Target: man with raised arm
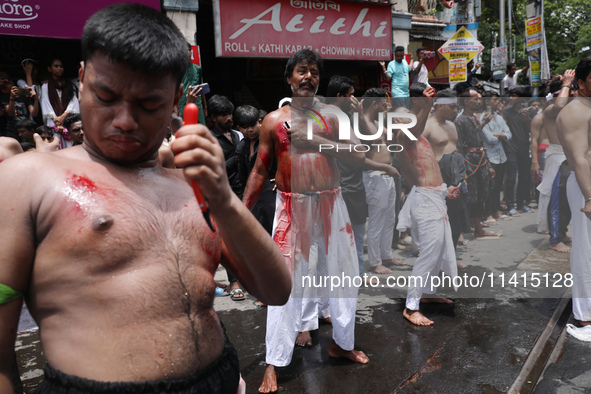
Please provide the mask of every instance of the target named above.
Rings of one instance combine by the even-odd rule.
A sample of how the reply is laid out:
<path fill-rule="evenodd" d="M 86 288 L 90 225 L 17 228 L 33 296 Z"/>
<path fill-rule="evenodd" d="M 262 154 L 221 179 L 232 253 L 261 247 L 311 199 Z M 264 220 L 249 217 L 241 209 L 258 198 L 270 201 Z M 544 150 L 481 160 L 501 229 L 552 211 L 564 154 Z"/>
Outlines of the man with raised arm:
<path fill-rule="evenodd" d="M 568 226 L 571 218 L 571 212 L 568 204 L 566 192 L 566 185 L 570 172 L 564 151 L 556 129 L 556 123 L 557 117 L 568 102 L 575 75 L 575 71 L 571 69 L 566 71 L 558 82 L 560 87 L 551 87 L 551 90 L 559 91 L 558 96 L 553 98 L 553 102 L 546 106 L 542 114 L 541 127 L 548 140 L 549 144 L 545 151 L 545 162 L 542 181 L 538 187 L 540 194 L 538 208 L 538 232 L 548 231 L 550 238 L 548 248 L 561 253 L 567 253 L 571 252 L 571 247 L 565 244 L 572 240 L 567 235 Z M 539 174 L 540 166 L 537 157 L 537 147 L 540 133 L 536 130 L 538 114 L 532 122 L 531 133 L 532 164 L 531 169 L 532 175 Z"/>
<path fill-rule="evenodd" d="M 0 393 L 12 393 L 9 376 L 19 314 L 24 299 L 39 328 L 46 361 L 45 376 L 38 393 L 84 393 L 97 392 L 236 393 L 239 382 L 238 358 L 212 306 L 215 286 L 213 277 L 221 258 L 237 274 L 242 284 L 266 304 L 281 304 L 287 301 L 291 282 L 280 252 L 269 236 L 231 190 L 226 177 L 222 150 L 205 125 L 192 125 L 181 128 L 172 147 L 179 170 L 164 169 L 158 162 L 157 153 L 182 93 L 181 79 L 189 62 L 185 39 L 173 22 L 154 9 L 136 4 L 120 3 L 101 10 L 87 21 L 82 38 L 83 65 L 80 70 L 80 89 L 85 136 L 83 144 L 52 153 L 21 154 L 0 164 L 0 216 L 4 219 L 0 231 L 0 334 Z M 216 232 L 210 231 L 187 180 L 197 181 L 209 205 Z"/>
<path fill-rule="evenodd" d="M 441 297 L 422 297 L 423 294 L 434 295 L 436 288 L 430 278 L 438 276 L 441 271 L 452 277 L 457 275 L 455 252 L 453 247 L 451 231 L 447 215 L 446 198 L 456 198 L 460 187 L 451 185 L 447 187 L 443 182 L 438 164 L 430 144 L 422 135 L 430 112 L 435 91 L 432 87 L 427 87 L 422 94 L 426 97 L 412 99 L 412 110 L 416 118 L 416 125 L 405 132 L 402 128 L 394 134 L 395 142 L 401 145 L 403 149 L 398 155 L 401 174 L 412 188 L 399 215 L 398 231 L 404 231 L 411 226 L 415 228 L 418 239 L 420 255 L 415 261 L 411 276 L 417 280 L 410 279 L 406 303 L 403 316 L 415 325 L 432 325 L 433 321 L 424 316 L 419 310 L 420 302 L 432 302 L 450 304 L 451 300 Z M 394 112 L 411 113 L 406 107 L 393 108 Z M 403 123 L 409 118 L 400 118 L 398 122 Z M 406 133 L 412 133 L 413 139 Z"/>
<path fill-rule="evenodd" d="M 353 234 L 346 207 L 340 192 L 337 159 L 361 166 L 364 162 L 364 154 L 355 152 L 350 144 L 356 140 L 339 140 L 339 123 L 337 116 L 327 112 L 338 111 L 348 121 L 345 115 L 336 107 L 322 104 L 315 99 L 323 59 L 313 50 L 305 49 L 295 53 L 286 63 L 285 78 L 292 91 L 292 102 L 266 116 L 260 131 L 259 153 L 245 190 L 244 203 L 252 209 L 263 189 L 265 178 L 275 156 L 277 160 L 276 184 L 278 189 L 273 238 L 283 252 L 286 264 L 292 273 L 294 283 L 289 301 L 282 307 L 268 307 L 266 342 L 266 361 L 268 365 L 259 392 L 277 392 L 277 376 L 275 368 L 290 365 L 296 335 L 311 328 L 302 329 L 302 316 L 318 316 L 319 299 L 328 299 L 333 328 L 333 341 L 328 350 L 329 356 L 347 358 L 355 362 L 366 363 L 370 360 L 363 352 L 354 350 L 354 330 L 357 295 L 357 287 L 345 284 L 329 291 L 327 286 L 312 287 L 306 279 L 327 277 L 358 277 L 359 271 Z M 307 122 L 315 117 L 318 121 Z"/>
<path fill-rule="evenodd" d="M 572 296 L 573 300 L 573 312 L 575 319 L 579 320 L 583 326 L 591 325 L 591 179 L 591 55 L 579 62 L 575 69 L 578 88 L 578 96 L 559 113 L 556 123 L 557 133 L 567 158 L 571 174 L 567 182 L 567 195 L 572 214 L 572 247 L 570 261 L 573 278 Z"/>

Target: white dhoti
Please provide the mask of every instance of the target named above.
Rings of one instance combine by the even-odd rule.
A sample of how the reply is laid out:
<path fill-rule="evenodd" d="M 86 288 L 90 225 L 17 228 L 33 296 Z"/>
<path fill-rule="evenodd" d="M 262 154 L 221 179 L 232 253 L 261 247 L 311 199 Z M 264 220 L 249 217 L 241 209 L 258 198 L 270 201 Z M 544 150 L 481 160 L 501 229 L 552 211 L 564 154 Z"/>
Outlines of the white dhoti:
<path fill-rule="evenodd" d="M 368 216 L 367 239 L 368 259 L 371 267 L 375 267 L 382 264 L 382 260 L 392 260 L 392 241 L 396 215 L 395 211 L 396 197 L 395 179 L 387 175 L 383 175 L 383 171 L 364 171 L 363 178 L 366 194 L 366 201 L 368 205 Z"/>
<path fill-rule="evenodd" d="M 353 233 L 346 207 L 339 189 L 308 194 L 277 192 L 273 237 L 279 247 L 292 274 L 292 290 L 288 302 L 282 306 L 269 306 L 267 311 L 266 356 L 267 364 L 282 367 L 290 364 L 297 332 L 318 329 L 318 316 L 326 316 L 328 308 L 332 319 L 333 337 L 336 344 L 346 351 L 354 349 L 354 329 L 358 287 L 352 282 L 355 277 L 359 278 L 358 265 Z M 336 277 L 342 282 L 336 283 Z"/>
<path fill-rule="evenodd" d="M 570 260 L 571 272 L 573 276 L 572 298 L 573 306 L 573 312 L 575 319 L 582 321 L 591 321 L 591 221 L 580 209 L 585 206 L 585 199 L 577 182 L 574 172 L 572 172 L 567 182 L 567 193 L 569 204 L 572 214 L 571 222 L 572 226 L 572 246 Z"/>
<path fill-rule="evenodd" d="M 434 294 L 436 290 L 430 277 L 437 277 L 441 271 L 453 278 L 457 275 L 457 266 L 451 231 L 447 214 L 447 206 L 445 200 L 447 193 L 447 187 L 444 183 L 441 187 L 413 187 L 407 198 L 403 207 L 399 214 L 398 231 L 404 231 L 410 227 L 416 229 L 418 240 L 420 255 L 415 261 L 409 282 L 406 305 L 409 310 L 419 310 L 419 305 L 422 294 Z"/>
<path fill-rule="evenodd" d="M 537 223 L 538 227 L 538 232 L 545 232 L 549 230 L 548 223 L 548 212 L 552 191 L 553 184 L 561 164 L 566 158 L 562 146 L 557 144 L 550 144 L 545 153 L 545 165 L 543 171 L 542 182 L 538 185 L 537 189 L 540 193 L 538 207 Z"/>

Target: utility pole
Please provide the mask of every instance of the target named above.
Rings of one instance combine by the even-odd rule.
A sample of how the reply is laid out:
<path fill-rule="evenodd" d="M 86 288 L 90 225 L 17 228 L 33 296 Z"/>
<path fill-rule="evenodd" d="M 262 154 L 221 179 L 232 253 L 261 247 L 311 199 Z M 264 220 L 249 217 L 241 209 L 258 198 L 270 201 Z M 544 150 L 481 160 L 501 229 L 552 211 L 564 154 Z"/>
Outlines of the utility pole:
<path fill-rule="evenodd" d="M 500 18 L 500 41 L 499 46 L 502 46 L 506 44 L 505 33 L 505 0 L 499 0 Z M 499 91 L 500 95 L 504 95 L 504 82 L 501 78 Z"/>
<path fill-rule="evenodd" d="M 508 18 L 508 28 L 509 32 L 508 37 L 508 62 L 513 64 L 514 60 L 514 55 L 512 45 L 512 0 L 508 0 L 508 10 L 507 14 Z"/>

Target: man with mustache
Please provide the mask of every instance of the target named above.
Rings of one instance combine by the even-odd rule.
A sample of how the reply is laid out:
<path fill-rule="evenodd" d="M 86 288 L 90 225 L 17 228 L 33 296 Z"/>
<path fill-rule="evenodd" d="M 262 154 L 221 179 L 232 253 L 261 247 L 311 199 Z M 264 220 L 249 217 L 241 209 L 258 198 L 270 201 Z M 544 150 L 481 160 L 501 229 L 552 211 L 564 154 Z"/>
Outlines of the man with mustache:
<path fill-rule="evenodd" d="M 339 126 L 336 114 L 327 114 L 326 110 L 339 111 L 336 107 L 322 104 L 315 99 L 323 59 L 309 48 L 295 53 L 288 61 L 284 77 L 292 90 L 292 103 L 267 115 L 261 128 L 258 157 L 247 184 L 243 200 L 249 208 L 253 207 L 261 193 L 273 158 L 277 158 L 276 184 L 278 189 L 273 238 L 282 251 L 294 281 L 289 301 L 282 307 L 269 307 L 267 316 L 266 353 L 267 368 L 259 392 L 267 393 L 277 391 L 277 376 L 274 368 L 290 365 L 297 333 L 318 328 L 319 299 L 328 302 L 333 326 L 333 341 L 328 350 L 329 356 L 347 358 L 355 362 L 366 363 L 370 360 L 363 352 L 354 350 L 354 329 L 357 295 L 357 287 L 345 284 L 329 290 L 329 286 L 306 285 L 306 277 L 358 277 L 358 265 L 353 234 L 346 206 L 341 196 L 337 159 L 356 165 L 364 165 L 364 155 L 353 150 L 350 144 L 356 140 L 337 140 Z M 312 126 L 311 140 L 306 132 Z M 321 145 L 334 148 L 321 150 Z M 318 121 L 307 122 L 315 117 Z"/>

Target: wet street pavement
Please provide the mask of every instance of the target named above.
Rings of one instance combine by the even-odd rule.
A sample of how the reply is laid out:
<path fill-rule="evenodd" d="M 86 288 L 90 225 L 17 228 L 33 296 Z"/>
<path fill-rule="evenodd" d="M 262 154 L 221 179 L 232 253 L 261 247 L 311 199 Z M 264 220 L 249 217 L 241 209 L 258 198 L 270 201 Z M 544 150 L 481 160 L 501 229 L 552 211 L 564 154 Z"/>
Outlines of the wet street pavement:
<path fill-rule="evenodd" d="M 370 359 L 369 364 L 362 365 L 343 360 L 330 359 L 327 352 L 331 339 L 331 325 L 323 324 L 312 335 L 314 345 L 310 348 L 295 348 L 291 366 L 277 369 L 279 393 L 498 393 L 507 391 L 518 375 L 538 337 L 555 311 L 566 289 L 563 275 L 568 272 L 568 256 L 547 250 L 547 237 L 536 233 L 535 214 L 524 214 L 490 228 L 503 231 L 503 237 L 482 241 L 468 237 L 468 245 L 458 248 L 458 257 L 469 267 L 459 271 L 459 275 L 484 279 L 475 289 L 476 282 L 461 286 L 456 293 L 448 286 L 439 292 L 455 301 L 452 305 L 423 304 L 421 311 L 435 322 L 434 326 L 423 327 L 414 326 L 402 317 L 406 289 L 385 286 L 386 275 L 379 275 L 382 285 L 360 289 L 355 336 L 357 349 L 363 350 Z M 265 344 L 266 308 L 255 308 L 253 297 L 247 295 L 245 301 L 236 302 L 227 297 L 216 298 L 215 307 L 240 357 L 241 374 L 247 383 L 247 393 L 257 392 L 265 370 Z M 586 392 L 591 385 L 591 344 L 578 341 L 564 333 L 555 350 L 559 357 L 547 369 L 536 390 L 540 393 L 559 393 Z M 19 333 L 17 351 L 25 393 L 32 392 L 40 380 L 43 361 L 38 344 L 38 333 L 34 330 Z M 394 253 L 410 265 L 395 270 L 391 275 L 409 275 L 415 258 L 409 245 L 405 250 Z M 548 273 L 548 286 L 543 282 L 535 288 L 531 273 Z M 216 275 L 216 280 L 225 281 L 225 272 L 221 269 Z"/>

